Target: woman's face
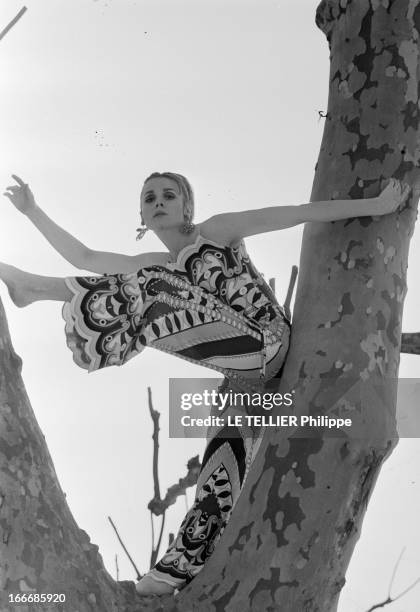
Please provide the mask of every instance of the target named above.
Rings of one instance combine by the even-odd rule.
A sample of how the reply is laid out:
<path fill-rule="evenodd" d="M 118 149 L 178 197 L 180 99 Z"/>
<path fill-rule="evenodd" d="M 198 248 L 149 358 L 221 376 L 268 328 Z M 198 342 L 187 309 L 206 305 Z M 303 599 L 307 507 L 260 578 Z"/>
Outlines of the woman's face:
<path fill-rule="evenodd" d="M 153 230 L 177 228 L 184 222 L 184 215 L 183 210 L 184 206 L 183 197 L 175 181 L 164 177 L 156 177 L 148 180 L 144 185 L 141 194 L 141 207 L 143 219 L 145 224 L 149 229 Z"/>

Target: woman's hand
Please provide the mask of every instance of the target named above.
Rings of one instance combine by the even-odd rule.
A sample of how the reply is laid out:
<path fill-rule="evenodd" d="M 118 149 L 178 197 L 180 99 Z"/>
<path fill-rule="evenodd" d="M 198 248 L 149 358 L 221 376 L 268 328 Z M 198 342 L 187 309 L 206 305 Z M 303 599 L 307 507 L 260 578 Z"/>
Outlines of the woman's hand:
<path fill-rule="evenodd" d="M 397 180 L 393 178 L 391 178 L 386 186 L 377 198 L 377 205 L 375 205 L 375 211 L 372 213 L 379 216 L 391 213 L 397 210 L 401 204 L 405 201 L 411 189 L 408 184 Z"/>
<path fill-rule="evenodd" d="M 16 175 L 12 175 L 12 178 L 18 183 L 15 185 L 9 186 L 3 195 L 7 197 L 19 211 L 26 215 L 36 207 L 35 199 L 28 185 L 20 178 Z"/>

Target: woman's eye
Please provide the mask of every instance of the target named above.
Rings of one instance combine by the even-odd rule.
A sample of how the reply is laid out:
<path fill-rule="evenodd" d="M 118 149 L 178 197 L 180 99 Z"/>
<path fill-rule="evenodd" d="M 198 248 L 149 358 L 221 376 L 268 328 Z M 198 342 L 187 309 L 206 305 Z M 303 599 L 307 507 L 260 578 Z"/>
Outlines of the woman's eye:
<path fill-rule="evenodd" d="M 172 194 L 167 194 L 166 197 L 170 199 L 174 199 L 175 196 Z"/>

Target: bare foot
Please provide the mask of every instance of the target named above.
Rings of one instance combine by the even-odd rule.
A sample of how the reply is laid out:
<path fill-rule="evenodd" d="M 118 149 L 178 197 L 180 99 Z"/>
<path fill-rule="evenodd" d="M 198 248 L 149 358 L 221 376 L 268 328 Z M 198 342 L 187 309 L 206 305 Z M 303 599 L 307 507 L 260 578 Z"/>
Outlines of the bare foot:
<path fill-rule="evenodd" d="M 136 591 L 141 595 L 166 595 L 174 593 L 177 588 L 166 583 L 154 580 L 154 579 L 147 575 L 145 575 L 136 585 Z"/>
<path fill-rule="evenodd" d="M 36 300 L 32 293 L 28 281 L 29 274 L 13 266 L 0 262 L 0 279 L 6 284 L 10 296 L 15 305 L 21 308 L 26 306 Z"/>

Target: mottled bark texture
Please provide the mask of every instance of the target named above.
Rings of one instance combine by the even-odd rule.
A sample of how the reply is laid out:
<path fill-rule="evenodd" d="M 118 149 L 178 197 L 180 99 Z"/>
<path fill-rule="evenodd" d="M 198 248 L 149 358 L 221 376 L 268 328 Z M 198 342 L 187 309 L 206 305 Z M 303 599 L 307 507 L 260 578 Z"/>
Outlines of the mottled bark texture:
<path fill-rule="evenodd" d="M 411 196 L 403 209 L 394 214 L 376 218 L 364 217 L 337 222 L 307 224 L 304 230 L 291 345 L 279 391 L 296 390 L 294 408 L 299 413 L 343 415 L 353 417 L 354 429 L 350 439 L 321 435 L 306 439 L 269 428 L 227 529 L 207 567 L 179 597 L 179 610 L 195 609 L 191 602 L 201 603 L 200 610 L 316 612 L 334 612 L 345 580 L 345 573 L 361 529 L 363 516 L 382 464 L 395 445 L 396 378 L 398 374 L 403 304 L 407 289 L 406 276 L 409 242 L 414 230 L 417 204 Z M 315 20 L 329 40 L 331 65 L 327 117 L 310 200 L 374 197 L 381 191 L 380 179 L 395 177 L 414 185 L 419 181 L 419 50 L 420 4 L 419 0 L 329 0 L 320 3 Z"/>
<path fill-rule="evenodd" d="M 100 611 L 133 612 L 139 609 L 135 602 L 135 588 L 132 582 L 115 583 L 105 570 L 97 546 L 91 543 L 87 534 L 76 525 L 59 484 L 43 435 L 38 426 L 21 378 L 21 359 L 15 354 L 11 342 L 3 306 L 0 300 L 0 584 L 0 611 L 45 612 L 64 610 L 74 612 Z M 66 593 L 66 604 L 35 604 L 14 606 L 8 603 L 8 594 L 25 593 Z"/>
<path fill-rule="evenodd" d="M 365 217 L 326 224 L 307 224 L 304 233 L 290 351 L 279 392 L 295 390 L 294 413 L 342 415 L 353 418 L 355 435 L 335 437 L 322 430 L 311 430 L 305 439 L 299 431 L 268 428 L 234 513 L 215 552 L 202 572 L 177 597 L 141 599 L 135 597 L 133 583 L 114 583 L 104 569 L 96 548 L 76 525 L 68 509 L 20 378 L 18 361 L 9 343 L 4 316 L 2 325 L 0 443 L 0 588 L 12 593 L 32 587 L 39 592 L 67 592 L 66 606 L 31 606 L 30 611 L 68 610 L 72 612 L 155 610 L 326 612 L 335 611 L 348 564 L 360 532 L 363 516 L 381 466 L 395 444 L 395 380 L 398 375 L 402 311 L 406 290 L 406 275 L 409 241 L 414 229 L 417 202 L 410 198 L 401 212 L 378 218 Z M 420 0 L 332 0 L 320 2 L 317 12 L 317 25 L 326 33 L 331 49 L 330 93 L 323 139 L 312 192 L 312 200 L 371 197 L 380 193 L 380 178 L 397 177 L 413 185 L 418 181 L 419 139 L 419 59 Z M 1 611 L 14 609 L 3 602 Z"/>

